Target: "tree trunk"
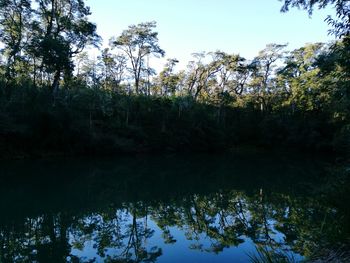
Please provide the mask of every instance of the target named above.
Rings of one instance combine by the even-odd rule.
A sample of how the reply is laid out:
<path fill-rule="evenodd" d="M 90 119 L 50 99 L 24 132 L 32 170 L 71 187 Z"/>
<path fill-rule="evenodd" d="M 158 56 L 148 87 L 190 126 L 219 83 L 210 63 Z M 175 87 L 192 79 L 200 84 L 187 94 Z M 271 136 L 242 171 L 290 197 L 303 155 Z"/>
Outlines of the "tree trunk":
<path fill-rule="evenodd" d="M 62 70 L 58 69 L 55 74 L 54 77 L 53 83 L 52 85 L 52 89 L 54 96 L 56 96 L 59 88 L 59 84 L 61 75 L 61 71 Z"/>
<path fill-rule="evenodd" d="M 135 80 L 135 90 L 136 94 L 139 94 L 139 80 L 137 77 Z"/>

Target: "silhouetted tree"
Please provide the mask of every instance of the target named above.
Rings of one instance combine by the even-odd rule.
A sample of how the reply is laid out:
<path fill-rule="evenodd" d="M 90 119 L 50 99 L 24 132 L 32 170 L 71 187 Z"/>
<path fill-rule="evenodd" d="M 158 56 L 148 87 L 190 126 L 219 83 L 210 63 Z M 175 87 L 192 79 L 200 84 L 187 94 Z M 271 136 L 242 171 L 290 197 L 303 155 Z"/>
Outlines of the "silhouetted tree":
<path fill-rule="evenodd" d="M 53 74 L 52 89 L 56 92 L 59 86 L 59 82 L 63 72 L 67 80 L 71 77 L 73 70 L 73 63 L 72 58 L 81 52 L 88 45 L 97 45 L 100 39 L 96 32 L 96 25 L 88 21 L 87 18 L 91 14 L 89 9 L 85 4 L 83 0 L 36 0 L 38 5 L 37 14 L 38 20 L 34 21 L 36 26 L 32 43 L 32 49 L 35 56 L 41 60 L 41 64 L 40 69 Z"/>
<path fill-rule="evenodd" d="M 123 31 L 119 37 L 111 39 L 111 46 L 117 48 L 121 49 L 128 57 L 130 61 L 131 65 L 131 69 L 135 83 L 135 90 L 136 94 L 139 94 L 140 85 L 142 74 L 145 71 L 149 70 L 145 60 L 147 56 L 153 55 L 156 56 L 164 56 L 165 52 L 159 47 L 158 42 L 158 33 L 153 31 L 156 26 L 156 22 L 151 22 L 141 23 L 137 25 L 131 25 L 128 29 Z"/>

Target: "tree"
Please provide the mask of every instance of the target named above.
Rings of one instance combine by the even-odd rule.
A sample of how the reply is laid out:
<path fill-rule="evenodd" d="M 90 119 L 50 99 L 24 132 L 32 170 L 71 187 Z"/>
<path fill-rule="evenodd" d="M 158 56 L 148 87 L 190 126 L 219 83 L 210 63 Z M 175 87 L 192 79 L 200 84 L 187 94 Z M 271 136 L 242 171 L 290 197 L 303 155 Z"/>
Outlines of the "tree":
<path fill-rule="evenodd" d="M 285 103 L 290 106 L 293 113 L 297 109 L 306 112 L 312 110 L 318 110 L 321 106 L 325 107 L 327 103 L 326 99 L 329 98 L 329 92 L 325 91 L 331 86 L 321 82 L 325 79 L 319 76 L 320 71 L 317 65 L 318 58 L 322 55 L 325 49 L 325 45 L 322 43 L 317 43 L 313 44 L 308 44 L 301 48 L 292 51 L 286 58 L 285 65 L 278 73 L 278 79 L 280 82 L 278 86 L 282 87 L 287 95 Z"/>
<path fill-rule="evenodd" d="M 90 87 L 97 87 L 100 82 L 103 73 L 99 72 L 102 70 L 98 67 L 99 61 L 95 58 L 90 58 L 87 52 L 83 52 L 76 56 L 77 67 L 77 71 L 76 76 L 79 81 L 83 83 L 83 85 Z"/>
<path fill-rule="evenodd" d="M 5 53 L 6 59 L 6 71 L 5 75 L 8 80 L 13 79 L 17 70 L 15 68 L 17 63 L 21 60 L 21 52 L 25 47 L 28 41 L 29 32 L 30 26 L 31 12 L 32 12 L 30 0 L 0 0 L 0 40 L 5 46 L 3 50 L 1 50 Z"/>
<path fill-rule="evenodd" d="M 276 62 L 284 56 L 283 50 L 287 45 L 275 44 L 268 44 L 264 50 L 260 51 L 258 56 L 254 59 L 253 63 L 255 66 L 255 73 L 252 82 L 250 83 L 254 93 L 260 105 L 261 111 L 266 111 L 269 107 L 269 101 L 274 85 L 274 71 L 276 67 Z"/>
<path fill-rule="evenodd" d="M 215 94 L 220 97 L 221 97 L 219 103 L 221 105 L 224 103 L 224 99 L 228 97 L 225 95 L 236 96 L 242 95 L 242 94 L 249 79 L 250 73 L 250 68 L 249 64 L 244 58 L 239 55 L 233 54 L 229 54 L 219 51 L 215 51 L 217 52 L 211 53 L 213 60 L 211 64 L 217 64 L 218 70 L 216 73 L 215 90 Z"/>
<path fill-rule="evenodd" d="M 165 51 L 161 49 L 158 43 L 158 33 L 153 31 L 156 26 L 156 21 L 149 22 L 141 23 L 137 25 L 131 25 L 128 29 L 123 31 L 119 37 L 111 39 L 111 46 L 117 48 L 121 50 L 126 54 L 130 61 L 131 65 L 131 70 L 135 83 L 135 91 L 139 95 L 140 83 L 143 71 L 148 70 L 148 68 L 145 64 L 145 58 L 150 55 L 159 56 L 165 56 Z"/>
<path fill-rule="evenodd" d="M 115 91 L 116 91 L 117 88 L 121 83 L 125 76 L 124 76 L 127 64 L 127 58 L 122 54 L 115 55 L 110 53 L 110 50 L 107 48 L 102 51 L 100 59 L 104 78 L 104 88 L 107 89 L 109 88 Z"/>
<path fill-rule="evenodd" d="M 301 8 L 308 11 L 310 15 L 311 15 L 315 7 L 320 8 L 318 9 L 324 8 L 329 5 L 335 6 L 336 11 L 336 15 L 339 20 L 335 20 L 330 15 L 326 20 L 329 24 L 333 26 L 333 30 L 330 32 L 339 37 L 345 36 L 349 36 L 350 32 L 350 2 L 347 0 L 284 0 L 284 4 L 281 9 L 282 12 L 287 12 L 290 7 L 294 7 Z"/>
<path fill-rule="evenodd" d="M 176 90 L 177 90 L 181 80 L 181 74 L 178 74 L 174 73 L 174 68 L 179 61 L 176 59 L 168 59 L 166 64 L 163 70 L 160 72 L 159 77 L 161 92 L 161 94 L 166 96 L 170 94 L 175 94 Z"/>
<path fill-rule="evenodd" d="M 48 73 L 53 74 L 52 88 L 54 91 L 58 89 L 62 73 L 64 73 L 67 79 L 71 76 L 74 68 L 72 58 L 81 52 L 88 44 L 97 45 L 101 39 L 96 32 L 96 25 L 88 21 L 87 17 L 91 14 L 88 7 L 86 7 L 83 0 L 36 0 L 38 7 L 36 11 L 37 19 L 35 22 L 35 36 L 32 42 L 32 49 L 35 56 L 41 59 L 41 70 L 45 69 Z"/>
<path fill-rule="evenodd" d="M 187 67 L 189 71 L 186 78 L 186 83 L 188 94 L 196 100 L 201 96 L 208 97 L 209 93 L 209 89 L 208 89 L 215 80 L 216 74 L 220 68 L 220 63 L 214 60 L 207 64 L 205 64 L 203 60 L 205 60 L 207 54 L 204 51 L 199 53 L 193 53 L 192 56 L 197 60 L 193 61 L 190 61 Z"/>

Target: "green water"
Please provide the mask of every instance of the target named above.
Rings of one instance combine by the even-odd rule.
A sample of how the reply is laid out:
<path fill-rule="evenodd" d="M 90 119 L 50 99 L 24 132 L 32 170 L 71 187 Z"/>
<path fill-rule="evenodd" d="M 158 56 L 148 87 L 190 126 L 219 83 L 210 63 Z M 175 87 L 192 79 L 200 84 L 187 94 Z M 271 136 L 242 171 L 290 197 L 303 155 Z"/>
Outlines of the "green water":
<path fill-rule="evenodd" d="M 179 262 L 249 262 L 249 256 L 256 254 L 256 248 L 262 246 L 274 251 L 279 251 L 299 261 L 305 259 L 322 245 L 329 246 L 348 238 L 349 222 L 348 213 L 329 198 L 325 184 L 330 175 L 331 165 L 317 158 L 305 157 L 294 158 L 276 154 L 252 154 L 138 157 L 112 158 L 102 160 L 88 159 L 2 162 L 0 168 L 0 262 Z"/>

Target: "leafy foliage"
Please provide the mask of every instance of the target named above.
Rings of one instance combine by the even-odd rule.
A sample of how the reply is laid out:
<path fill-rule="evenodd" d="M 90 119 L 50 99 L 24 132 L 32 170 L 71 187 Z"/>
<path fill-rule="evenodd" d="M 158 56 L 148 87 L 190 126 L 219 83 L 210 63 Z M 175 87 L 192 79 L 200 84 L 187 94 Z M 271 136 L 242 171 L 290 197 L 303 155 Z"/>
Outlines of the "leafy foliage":
<path fill-rule="evenodd" d="M 109 48 L 103 49 L 97 58 L 91 59 L 84 48 L 89 45 L 98 45 L 100 39 L 96 33 L 96 25 L 88 21 L 90 11 L 81 0 L 36 0 L 34 5 L 32 1 L 7 1 L 1 1 L 1 29 L 0 39 L 4 45 L 0 67 L 0 134 L 1 157 L 54 154 L 109 154 L 122 152 L 173 151 L 207 151 L 230 150 L 247 144 L 266 147 L 286 147 L 312 151 L 336 152 L 345 156 L 349 155 L 348 126 L 350 119 L 350 98 L 349 37 L 344 36 L 333 44 L 313 43 L 289 52 L 285 44 L 268 44 L 251 62 L 237 54 L 230 54 L 220 51 L 195 53 L 186 70 L 177 71 L 176 67 L 178 60 L 170 58 L 158 76 L 149 63 L 149 56 L 158 57 L 166 54 L 159 45 L 155 22 L 147 22 L 129 26 L 121 35 L 111 39 Z M 332 1 L 286 1 L 283 11 L 294 5 L 310 10 L 319 3 L 321 8 Z"/>
<path fill-rule="evenodd" d="M 284 4 L 281 10 L 283 12 L 287 12 L 289 9 L 289 7 L 294 7 L 301 8 L 308 11 L 311 16 L 314 8 L 316 7 L 320 9 L 330 5 L 334 6 L 336 11 L 336 15 L 339 20 L 336 20 L 329 15 L 326 20 L 329 24 L 333 26 L 333 28 L 330 32 L 339 37 L 349 36 L 350 32 L 350 4 L 348 0 L 283 0 Z"/>

